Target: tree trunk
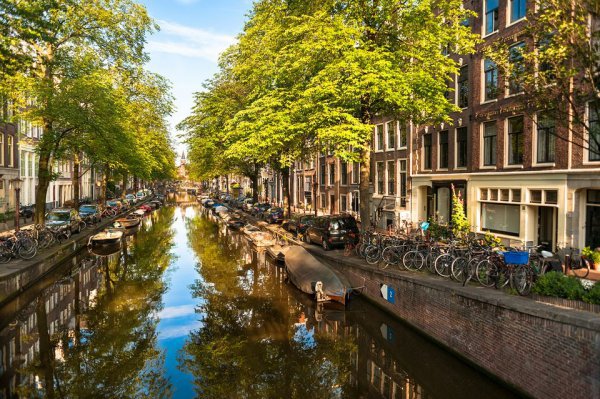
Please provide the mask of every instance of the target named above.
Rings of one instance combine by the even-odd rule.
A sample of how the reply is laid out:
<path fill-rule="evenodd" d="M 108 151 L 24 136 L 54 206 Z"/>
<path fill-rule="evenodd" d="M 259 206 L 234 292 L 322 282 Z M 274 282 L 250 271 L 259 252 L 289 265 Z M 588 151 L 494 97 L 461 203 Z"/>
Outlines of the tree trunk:
<path fill-rule="evenodd" d="M 80 178 L 81 180 L 80 171 L 80 158 L 78 153 L 74 153 L 73 164 L 72 182 L 73 190 L 73 201 L 75 209 L 79 209 L 80 191 Z"/>
<path fill-rule="evenodd" d="M 229 177 L 228 173 L 225 177 L 226 181 L 226 193 L 229 194 Z"/>
<path fill-rule="evenodd" d="M 127 191 L 126 186 L 127 188 L 128 174 L 125 172 L 124 171 L 122 178 L 122 189 L 121 198 L 125 198 Z"/>
<path fill-rule="evenodd" d="M 109 168 L 108 164 L 105 164 L 102 177 L 100 190 L 99 201 L 102 208 L 106 205 L 106 199 L 107 183 Z"/>
<path fill-rule="evenodd" d="M 139 180 L 137 176 L 134 176 L 133 180 L 134 190 L 137 194 L 137 192 L 139 189 Z"/>
<path fill-rule="evenodd" d="M 284 168 L 281 173 L 282 177 L 283 201 L 283 208 L 287 218 L 291 218 L 291 208 L 290 185 L 290 168 Z"/>
<path fill-rule="evenodd" d="M 252 193 L 253 203 L 259 202 L 258 201 L 258 174 L 252 174 L 254 175 L 250 176 L 252 184 Z"/>
<path fill-rule="evenodd" d="M 34 219 L 36 224 L 45 225 L 46 199 L 48 188 L 51 181 L 51 173 L 50 169 L 51 167 L 49 154 L 42 152 L 41 151 L 38 163 L 38 185 L 36 186 L 35 201 L 36 201 L 35 208 L 35 217 Z"/>
<path fill-rule="evenodd" d="M 366 147 L 361 150 L 360 157 L 360 182 L 359 186 L 360 208 L 361 230 L 365 230 L 371 228 L 370 211 L 370 194 L 369 190 L 370 184 L 370 171 L 371 163 L 370 156 L 371 154 L 370 147 Z"/>

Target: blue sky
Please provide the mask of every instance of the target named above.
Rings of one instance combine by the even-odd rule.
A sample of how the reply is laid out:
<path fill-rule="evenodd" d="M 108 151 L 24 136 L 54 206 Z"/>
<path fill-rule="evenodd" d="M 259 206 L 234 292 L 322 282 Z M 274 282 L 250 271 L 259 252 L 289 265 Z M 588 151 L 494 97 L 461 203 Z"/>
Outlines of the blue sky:
<path fill-rule="evenodd" d="M 189 115 L 193 102 L 193 93 L 201 90 L 203 82 L 217 72 L 217 60 L 220 53 L 235 41 L 235 37 L 241 32 L 246 16 L 252 5 L 252 0 L 140 0 L 147 8 L 149 13 L 161 27 L 161 31 L 149 37 L 147 48 L 151 58 L 148 69 L 160 74 L 170 80 L 177 110 L 171 118 L 172 135 L 176 136 L 175 125 Z M 180 143 L 177 147 L 179 155 L 183 147 Z"/>

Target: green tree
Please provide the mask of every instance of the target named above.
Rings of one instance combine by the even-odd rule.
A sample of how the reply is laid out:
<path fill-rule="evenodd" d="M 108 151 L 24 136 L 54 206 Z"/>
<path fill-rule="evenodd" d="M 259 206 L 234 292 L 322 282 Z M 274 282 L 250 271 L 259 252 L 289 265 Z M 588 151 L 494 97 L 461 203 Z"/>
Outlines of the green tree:
<path fill-rule="evenodd" d="M 44 133 L 38 144 L 38 183 L 36 191 L 36 223 L 43 223 L 46 195 L 49 184 L 54 177 L 52 167 L 54 160 L 59 159 L 67 137 L 84 133 L 103 131 L 109 134 L 119 134 L 108 121 L 115 121 L 108 113 L 99 113 L 109 108 L 111 99 L 104 96 L 110 89 L 98 70 L 106 70 L 112 67 L 125 70 L 141 64 L 147 58 L 143 51 L 146 35 L 154 29 L 154 25 L 143 6 L 128 0 L 85 1 L 81 0 L 34 0 L 30 1 L 10 0 L 0 0 L 0 25 L 9 27 L 11 38 L 20 45 L 10 48 L 17 56 L 22 55 L 32 59 L 24 75 L 28 82 L 27 87 L 23 87 L 32 101 L 26 117 L 43 125 Z"/>

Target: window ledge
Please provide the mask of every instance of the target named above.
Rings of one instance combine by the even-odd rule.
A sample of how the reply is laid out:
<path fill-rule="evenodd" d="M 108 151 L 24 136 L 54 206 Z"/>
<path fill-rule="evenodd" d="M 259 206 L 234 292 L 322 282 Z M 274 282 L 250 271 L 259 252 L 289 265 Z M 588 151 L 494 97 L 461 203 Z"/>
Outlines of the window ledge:
<path fill-rule="evenodd" d="M 497 28 L 496 30 L 492 32 L 485 34 L 487 33 L 482 34 L 482 39 L 486 39 L 498 33 L 499 31 Z"/>
<path fill-rule="evenodd" d="M 525 167 L 521 164 L 516 164 L 518 165 L 504 165 L 504 169 L 522 169 Z"/>
<path fill-rule="evenodd" d="M 498 102 L 498 101 L 497 97 L 496 99 L 493 99 L 481 102 L 480 105 L 484 105 Z"/>
<path fill-rule="evenodd" d="M 511 94 L 507 92 L 507 93 L 504 98 L 507 99 L 519 96 L 524 94 L 524 91 L 522 91 L 517 93 Z"/>
<path fill-rule="evenodd" d="M 436 172 L 446 172 L 450 169 L 446 168 L 440 168 L 436 169 Z"/>
<path fill-rule="evenodd" d="M 467 169 L 467 167 L 455 167 L 454 170 L 457 171 L 466 171 Z"/>
<path fill-rule="evenodd" d="M 533 164 L 532 167 L 554 167 L 557 165 L 553 162 L 537 162 Z"/>
<path fill-rule="evenodd" d="M 592 161 L 586 160 L 588 161 L 583 161 L 583 165 L 586 166 L 595 166 L 600 165 L 600 160 L 596 161 Z"/>
<path fill-rule="evenodd" d="M 508 28 L 521 22 L 526 20 L 526 16 L 523 17 L 515 21 L 511 22 L 506 25 L 506 28 Z"/>
<path fill-rule="evenodd" d="M 484 165 L 479 167 L 480 170 L 492 170 L 497 169 L 497 166 L 493 165 Z"/>

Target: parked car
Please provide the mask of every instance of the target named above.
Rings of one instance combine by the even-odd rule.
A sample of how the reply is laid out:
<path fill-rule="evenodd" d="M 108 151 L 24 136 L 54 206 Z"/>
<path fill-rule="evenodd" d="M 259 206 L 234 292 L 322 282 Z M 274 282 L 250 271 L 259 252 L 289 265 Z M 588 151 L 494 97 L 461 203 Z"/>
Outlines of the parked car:
<path fill-rule="evenodd" d="M 101 218 L 99 210 L 97 206 L 98 205 L 90 204 L 85 204 L 80 206 L 79 210 L 79 214 L 80 218 L 84 218 L 89 217 L 93 220 L 94 223 L 99 222 Z"/>
<path fill-rule="evenodd" d="M 121 201 L 115 200 L 108 200 L 110 201 L 106 201 L 106 206 L 117 209 L 119 212 L 123 207 L 123 203 L 122 205 Z"/>
<path fill-rule="evenodd" d="M 127 194 L 125 197 L 130 203 L 131 205 L 135 204 L 138 200 L 135 195 L 131 194 Z"/>
<path fill-rule="evenodd" d="M 73 234 L 74 232 L 78 233 L 81 231 L 80 218 L 77 210 L 73 209 L 62 208 L 54 209 L 46 214 L 45 222 L 46 226 L 53 228 L 68 227 Z"/>
<path fill-rule="evenodd" d="M 268 203 L 257 203 L 252 206 L 252 207 L 250 211 L 251 214 L 256 217 L 260 217 L 263 212 L 264 212 L 272 206 Z"/>
<path fill-rule="evenodd" d="M 322 245 L 324 250 L 328 250 L 339 245 L 343 245 L 349 240 L 354 243 L 358 242 L 359 236 L 359 230 L 355 218 L 350 215 L 334 215 L 315 218 L 312 225 L 308 227 L 305 238 L 308 243 L 314 243 Z"/>
<path fill-rule="evenodd" d="M 283 209 L 279 207 L 271 207 L 264 211 L 262 215 L 262 219 L 263 219 L 268 223 L 280 223 L 283 221 L 283 217 L 284 213 Z"/>
<path fill-rule="evenodd" d="M 29 205 L 20 205 L 19 209 L 19 213 L 20 217 L 26 218 L 33 218 L 35 211 L 35 206 L 36 205 L 33 204 Z"/>
<path fill-rule="evenodd" d="M 300 234 L 304 234 L 308 228 L 313 222 L 316 216 L 312 215 L 302 215 L 298 214 L 300 215 L 295 215 L 289 219 L 286 226 L 286 230 L 287 230 L 297 235 Z"/>

